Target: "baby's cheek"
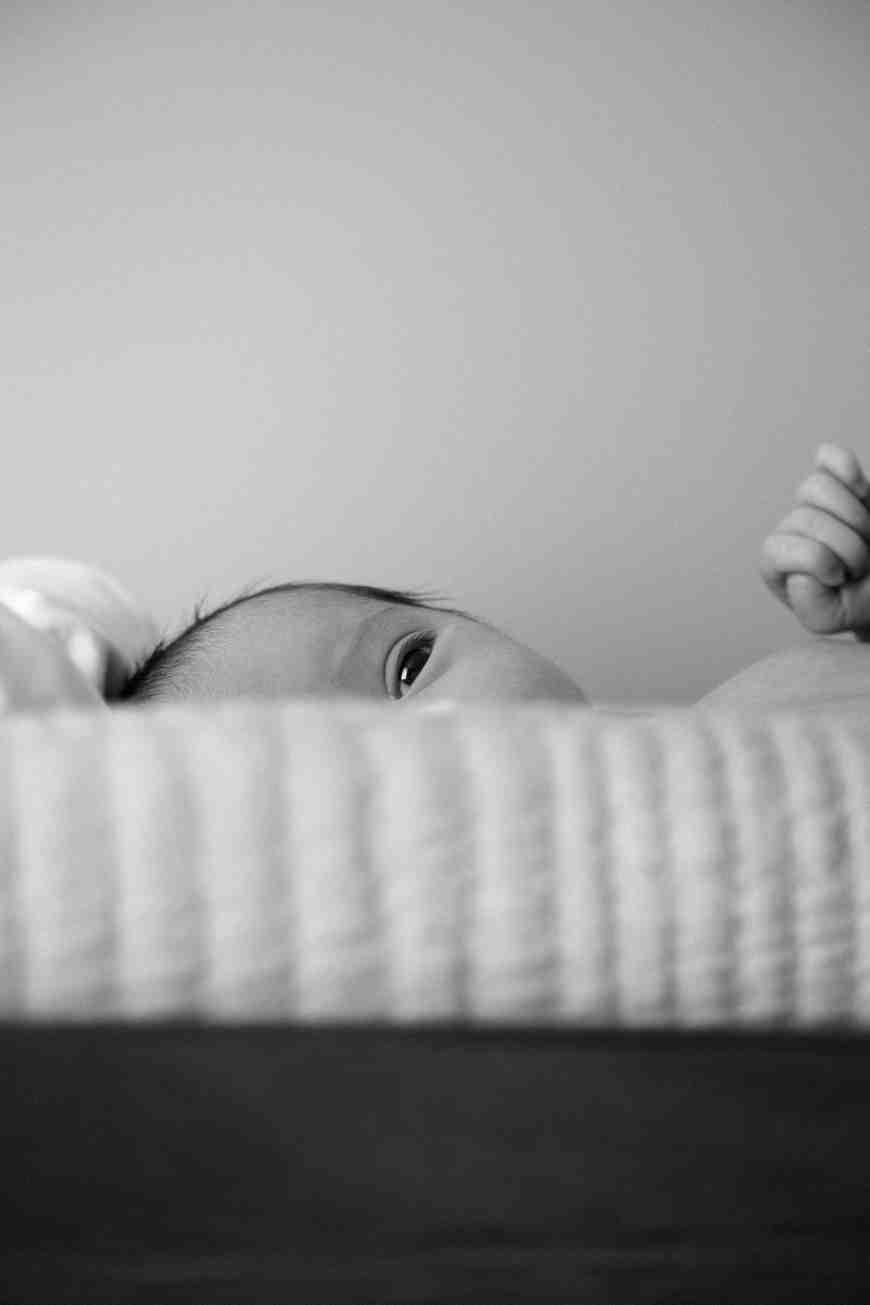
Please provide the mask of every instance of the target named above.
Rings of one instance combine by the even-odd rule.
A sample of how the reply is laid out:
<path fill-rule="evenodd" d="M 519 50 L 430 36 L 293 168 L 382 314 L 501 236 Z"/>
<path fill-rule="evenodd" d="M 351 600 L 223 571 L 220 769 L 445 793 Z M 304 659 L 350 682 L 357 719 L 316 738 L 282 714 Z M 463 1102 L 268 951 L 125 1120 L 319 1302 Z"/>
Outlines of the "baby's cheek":
<path fill-rule="evenodd" d="M 585 703 L 586 698 L 576 683 L 550 660 L 492 627 L 481 624 L 470 628 L 464 627 L 447 632 L 440 648 L 436 645 L 437 673 L 421 695 L 420 699 L 476 702 L 528 701 Z"/>
<path fill-rule="evenodd" d="M 498 690 L 493 696 L 519 700 L 561 701 L 579 703 L 585 702 L 586 698 L 577 684 L 553 662 L 523 645 L 507 642 L 507 647 L 502 654 L 501 663 L 493 678 Z"/>
<path fill-rule="evenodd" d="M 549 700 L 583 703 L 587 701 L 586 697 L 578 685 L 559 668 L 552 663 L 545 661 L 536 680 L 534 696 Z"/>

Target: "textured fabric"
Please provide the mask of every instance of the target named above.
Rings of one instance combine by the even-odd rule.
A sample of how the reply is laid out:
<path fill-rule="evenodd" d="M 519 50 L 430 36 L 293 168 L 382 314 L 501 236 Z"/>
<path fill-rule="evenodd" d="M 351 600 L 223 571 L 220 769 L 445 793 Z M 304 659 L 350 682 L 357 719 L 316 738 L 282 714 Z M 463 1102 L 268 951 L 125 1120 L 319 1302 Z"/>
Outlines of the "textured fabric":
<path fill-rule="evenodd" d="M 761 716 L 673 708 L 642 716 L 528 705 L 429 712 L 410 706 L 291 702 L 133 708 L 0 720 L 0 1013 L 5 1019 L 198 1016 L 217 1020 L 492 1020 L 626 1026 L 870 1023 L 870 718 L 834 712 Z"/>

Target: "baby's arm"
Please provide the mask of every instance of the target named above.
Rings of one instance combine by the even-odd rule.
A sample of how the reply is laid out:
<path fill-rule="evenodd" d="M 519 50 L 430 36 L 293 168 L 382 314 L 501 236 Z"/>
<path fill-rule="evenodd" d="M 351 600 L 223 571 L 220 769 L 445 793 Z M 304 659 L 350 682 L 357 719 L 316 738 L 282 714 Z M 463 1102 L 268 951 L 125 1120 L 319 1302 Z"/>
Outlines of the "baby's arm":
<path fill-rule="evenodd" d="M 824 443 L 817 451 L 814 471 L 801 483 L 796 495 L 797 505 L 763 542 L 760 567 L 761 577 L 777 599 L 790 608 L 804 628 L 816 634 L 831 635 L 852 631 L 860 642 L 870 642 L 870 485 L 855 454 L 833 443 Z"/>

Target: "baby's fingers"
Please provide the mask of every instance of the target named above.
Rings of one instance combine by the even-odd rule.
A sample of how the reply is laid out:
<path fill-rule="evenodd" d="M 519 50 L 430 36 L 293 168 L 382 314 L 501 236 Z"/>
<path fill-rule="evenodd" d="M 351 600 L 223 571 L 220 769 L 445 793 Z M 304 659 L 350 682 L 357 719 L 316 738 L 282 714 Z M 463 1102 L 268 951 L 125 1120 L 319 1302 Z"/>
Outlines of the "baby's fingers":
<path fill-rule="evenodd" d="M 801 624 L 810 632 L 821 635 L 834 635 L 849 628 L 844 606 L 841 589 L 827 587 L 811 576 L 803 574 L 793 574 L 786 580 L 786 601 Z"/>
<path fill-rule="evenodd" d="M 870 545 L 856 530 L 825 510 L 807 505 L 800 505 L 787 515 L 777 527 L 777 534 L 802 536 L 822 545 L 835 556 L 845 570 L 845 579 L 857 580 L 866 576 L 870 563 Z M 824 572 L 818 573 L 814 570 L 810 571 L 823 583 L 831 583 Z"/>
<path fill-rule="evenodd" d="M 866 543 L 870 545 L 870 510 L 856 493 L 827 470 L 817 469 L 799 487 L 796 496 L 797 504 L 818 509 L 855 531 Z"/>
<path fill-rule="evenodd" d="M 786 584 L 788 577 L 795 574 L 811 577 L 820 585 L 831 589 L 844 584 L 846 577 L 844 567 L 835 553 L 822 542 L 804 535 L 778 531 L 766 538 L 762 548 L 760 569 L 763 580 L 779 600 L 790 606 Z"/>
<path fill-rule="evenodd" d="M 816 454 L 816 465 L 833 476 L 852 491 L 861 501 L 866 501 L 870 492 L 870 487 L 859 460 L 853 450 L 828 442 L 820 445 Z"/>

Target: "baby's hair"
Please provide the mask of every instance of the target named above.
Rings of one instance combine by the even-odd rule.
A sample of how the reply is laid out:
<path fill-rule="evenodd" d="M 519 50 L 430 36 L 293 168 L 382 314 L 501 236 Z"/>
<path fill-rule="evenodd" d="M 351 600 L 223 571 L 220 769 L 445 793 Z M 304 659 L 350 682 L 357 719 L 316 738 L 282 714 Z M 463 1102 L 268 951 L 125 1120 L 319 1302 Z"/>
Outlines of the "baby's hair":
<path fill-rule="evenodd" d="M 426 610 L 441 611 L 474 620 L 468 613 L 455 608 L 442 606 L 443 598 L 435 593 L 411 590 L 407 591 L 344 583 L 303 581 L 285 583 L 263 587 L 248 586 L 233 598 L 205 612 L 205 598 L 195 604 L 192 618 L 176 636 L 160 639 L 135 668 L 118 695 L 118 701 L 144 701 L 155 696 L 164 685 L 183 669 L 191 654 L 200 644 L 204 631 L 215 618 L 248 600 L 268 594 L 307 591 L 337 591 L 354 596 Z"/>

